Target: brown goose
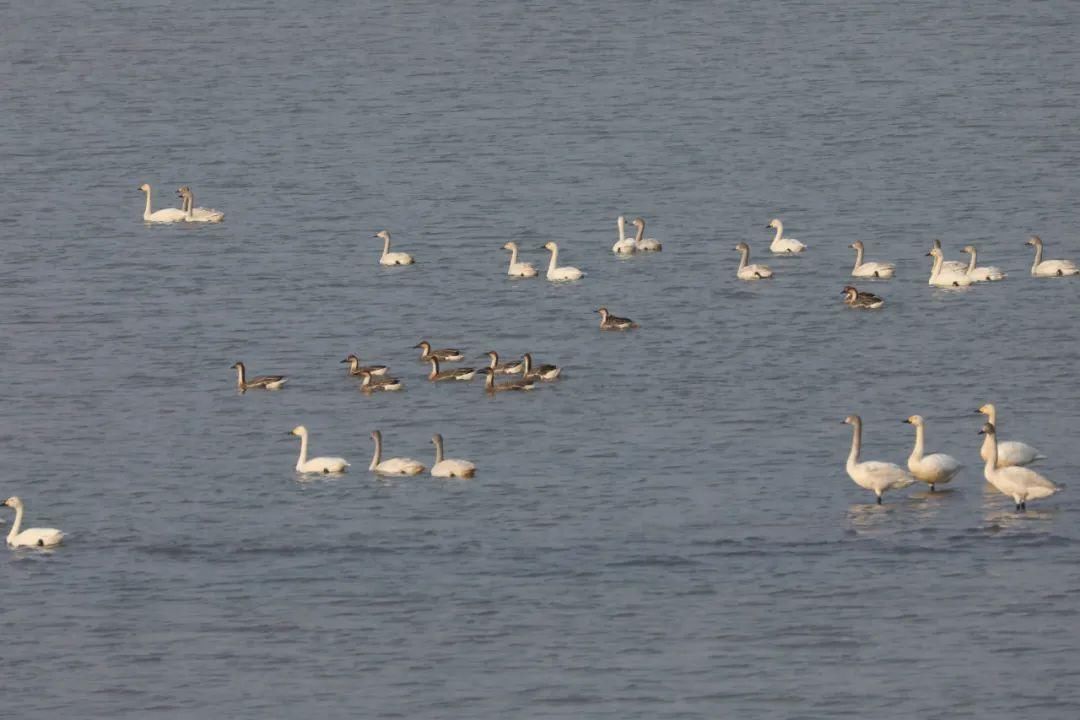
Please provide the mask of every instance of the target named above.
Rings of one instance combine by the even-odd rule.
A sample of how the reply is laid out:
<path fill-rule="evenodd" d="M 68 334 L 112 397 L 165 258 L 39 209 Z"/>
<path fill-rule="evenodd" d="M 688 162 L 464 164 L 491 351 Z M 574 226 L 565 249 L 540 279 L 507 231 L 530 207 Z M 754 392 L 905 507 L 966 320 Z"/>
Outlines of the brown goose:
<path fill-rule="evenodd" d="M 522 360 L 500 363 L 498 353 L 494 351 L 489 351 L 484 354 L 490 361 L 489 367 L 494 370 L 496 374 L 506 374 L 508 375 L 520 373 L 524 368 L 524 364 Z"/>
<path fill-rule="evenodd" d="M 361 376 L 364 370 L 375 376 L 382 376 L 387 372 L 388 367 L 384 365 L 376 365 L 366 366 L 360 365 L 360 359 L 354 354 L 349 354 L 346 358 L 340 361 L 342 364 L 349 363 L 348 375 L 353 376 Z"/>
<path fill-rule="evenodd" d="M 553 381 L 561 374 L 561 369 L 554 365 L 548 364 L 543 364 L 534 367 L 531 353 L 525 353 L 522 358 L 524 364 L 523 375 L 523 379 L 529 380 Z"/>
<path fill-rule="evenodd" d="M 858 291 L 854 286 L 845 286 L 842 292 L 844 303 L 854 308 L 875 309 L 882 307 L 884 303 L 883 298 L 871 293 Z"/>
<path fill-rule="evenodd" d="M 433 356 L 428 359 L 431 365 L 431 370 L 426 378 L 433 382 L 452 380 L 461 381 L 471 381 L 477 372 L 476 368 L 456 368 L 440 371 L 439 366 L 439 361 L 437 357 Z"/>
<path fill-rule="evenodd" d="M 494 383 L 495 371 L 490 368 L 485 368 L 481 371 L 485 374 L 485 383 L 484 388 L 486 392 L 493 393 L 508 391 L 521 391 L 532 390 L 534 386 L 533 382 L 526 380 L 516 380 L 500 383 Z"/>
<path fill-rule="evenodd" d="M 606 307 L 602 307 L 597 310 L 601 317 L 600 326 L 601 330 L 623 330 L 634 329 L 640 327 L 637 323 L 627 318 L 611 315 Z"/>
<path fill-rule="evenodd" d="M 399 379 L 391 377 L 374 377 L 370 371 L 363 370 L 361 373 L 362 380 L 360 388 L 362 392 L 387 391 L 396 391 L 402 389 L 402 384 Z"/>
<path fill-rule="evenodd" d="M 434 357 L 441 361 L 459 361 L 465 358 L 459 349 L 447 348 L 433 350 L 427 341 L 422 341 L 413 347 L 422 349 L 420 360 L 425 362 Z"/>
<path fill-rule="evenodd" d="M 280 389 L 287 380 L 284 376 L 258 376 L 248 380 L 246 377 L 246 369 L 244 363 L 240 362 L 236 362 L 230 369 L 237 369 L 238 375 L 237 387 L 241 392 L 250 389 L 258 389 L 275 390 Z"/>

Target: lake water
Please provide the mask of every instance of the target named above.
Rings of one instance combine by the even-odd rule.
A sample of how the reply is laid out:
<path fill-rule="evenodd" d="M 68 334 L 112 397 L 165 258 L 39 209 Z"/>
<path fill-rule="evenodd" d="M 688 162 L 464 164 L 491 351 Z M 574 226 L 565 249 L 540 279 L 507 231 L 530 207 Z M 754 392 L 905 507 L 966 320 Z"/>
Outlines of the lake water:
<path fill-rule="evenodd" d="M 858 8 L 823 2 L 657 5 L 653 3 L 267 3 L 239 7 L 189 0 L 104 7 L 99 3 L 0 3 L 3 186 L 0 199 L 1 494 L 23 497 L 29 522 L 69 533 L 58 552 L 0 552 L 0 613 L 5 661 L 0 702 L 21 718 L 354 718 L 1074 718 L 1080 715 L 1079 491 L 1074 487 L 1019 514 L 982 480 L 976 407 L 997 402 L 1003 436 L 1037 445 L 1048 477 L 1068 485 L 1079 462 L 1076 309 L 1080 281 L 1031 279 L 1028 234 L 1040 233 L 1051 257 L 1080 258 L 1075 207 L 1080 191 L 1080 12 L 1062 1 L 989 8 L 928 1 Z M 865 457 L 903 462 L 913 438 L 905 416 L 926 415 L 930 450 L 950 452 L 968 465 L 945 492 L 899 491 L 880 507 L 843 472 L 853 412 L 866 419 Z M 412 346 L 423 338 L 476 356 L 488 349 L 564 365 L 564 379 L 531 393 L 486 397 L 479 384 L 429 385 Z M 432 462 L 431 434 L 443 433 L 449 455 L 478 463 L 475 481 L 376 480 L 366 471 L 377 427 L 390 453 Z M 952 259 L 970 242 L 1011 277 L 961 293 L 929 289 L 927 248 L 939 236 Z M 858 238 L 872 259 L 898 262 L 898 278 L 872 286 L 888 303 L 880 313 L 850 312 L 840 302 Z M 221 226 L 146 227 L 141 223 L 143 181 L 155 186 L 155 207 L 175 203 L 174 187 L 190 182 L 199 204 L 228 212 Z M 538 265 L 551 238 L 588 277 L 570 285 L 506 278 L 503 242 L 515 239 Z M 310 427 L 314 453 L 346 456 L 354 465 L 345 477 L 304 481 L 293 472 L 299 442 L 284 433 L 300 422 Z M 616 214 L 646 217 L 664 252 L 620 261 L 610 251 Z M 338 362 L 349 352 L 390 366 L 406 390 L 363 397 Z M 283 392 L 236 394 L 231 363 L 291 377 Z M 770 283 L 738 283 L 734 245 L 744 239 L 777 273 Z M 800 258 L 770 258 L 766 222 L 777 215 L 810 249 Z M 403 270 L 378 267 L 380 228 L 420 262 Z M 598 305 L 642 324 L 634 334 L 599 333 Z"/>

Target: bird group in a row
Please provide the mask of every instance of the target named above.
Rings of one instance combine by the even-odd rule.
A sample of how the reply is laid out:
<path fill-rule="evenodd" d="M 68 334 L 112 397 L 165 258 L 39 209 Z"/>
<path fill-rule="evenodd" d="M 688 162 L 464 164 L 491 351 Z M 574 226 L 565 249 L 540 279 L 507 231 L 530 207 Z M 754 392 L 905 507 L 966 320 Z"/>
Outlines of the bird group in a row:
<path fill-rule="evenodd" d="M 295 468 L 299 473 L 337 474 L 344 473 L 351 464 L 343 458 L 324 456 L 308 458 L 309 432 L 305 426 L 301 425 L 292 429 L 288 434 L 300 437 L 301 441 L 300 453 Z M 370 433 L 374 443 L 374 453 L 368 469 L 374 474 L 389 476 L 412 476 L 422 474 L 426 468 L 422 463 L 411 458 L 403 457 L 382 458 L 382 435 L 378 429 Z M 473 478 L 476 471 L 475 463 L 465 460 L 444 458 L 442 434 L 435 434 L 431 440 L 435 447 L 435 458 L 429 473 L 434 477 L 451 478 Z"/>
<path fill-rule="evenodd" d="M 168 224 L 180 222 L 216 223 L 223 222 L 224 212 L 208 208 L 194 207 L 194 194 L 190 187 L 186 185 L 180 186 L 177 190 L 177 194 L 181 199 L 181 208 L 164 208 L 156 211 L 152 211 L 152 190 L 150 185 L 144 183 L 139 188 L 146 196 L 145 207 L 143 217 L 144 222 L 156 224 Z"/>

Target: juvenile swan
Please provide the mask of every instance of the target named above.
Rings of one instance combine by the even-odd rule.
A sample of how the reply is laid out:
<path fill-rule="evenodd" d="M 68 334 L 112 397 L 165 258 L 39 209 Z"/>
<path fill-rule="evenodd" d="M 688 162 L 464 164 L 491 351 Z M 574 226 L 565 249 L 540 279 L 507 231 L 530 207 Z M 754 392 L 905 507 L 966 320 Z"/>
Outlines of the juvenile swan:
<path fill-rule="evenodd" d="M 1031 276 L 1042 277 L 1068 276 L 1080 274 L 1080 270 L 1074 262 L 1069 260 L 1043 260 L 1043 242 L 1039 236 L 1033 235 L 1024 243 L 1035 247 L 1035 256 L 1031 271 Z M 149 208 L 149 198 L 147 207 Z"/>
<path fill-rule="evenodd" d="M 641 252 L 657 252 L 662 250 L 662 245 L 660 241 L 654 238 L 644 238 L 645 222 L 643 218 L 637 217 L 632 221 L 636 228 L 636 232 L 634 241 L 636 251 Z"/>
<path fill-rule="evenodd" d="M 441 434 L 435 434 L 432 438 L 432 442 L 435 446 L 435 461 L 429 473 L 434 477 L 445 477 L 468 478 L 474 477 L 476 469 L 475 464 L 467 460 L 453 459 L 443 459 L 443 439 Z"/>
<path fill-rule="evenodd" d="M 549 281 L 570 281 L 580 279 L 584 274 L 580 269 L 570 266 L 557 266 L 559 249 L 557 244 L 553 241 L 548 241 L 542 248 L 547 249 L 551 254 L 546 276 Z"/>
<path fill-rule="evenodd" d="M 62 543 L 64 532 L 54 528 L 29 528 L 25 530 L 21 530 L 24 511 L 24 505 L 18 496 L 11 496 L 2 504 L 15 510 L 15 518 L 7 537 L 7 544 L 11 547 L 36 547 L 43 548 L 54 547 Z"/>
<path fill-rule="evenodd" d="M 734 249 L 742 254 L 737 272 L 737 278 L 748 281 L 769 278 L 773 277 L 773 272 L 767 266 L 759 264 L 748 264 L 750 249 L 747 243 L 741 241 Z"/>
<path fill-rule="evenodd" d="M 973 281 L 966 273 L 966 267 L 962 272 L 948 271 L 943 269 L 944 260 L 941 248 L 932 248 L 926 255 L 934 258 L 931 273 L 928 284 L 932 286 L 943 287 L 962 287 L 971 285 Z"/>
<path fill-rule="evenodd" d="M 370 433 L 375 443 L 375 448 L 369 471 L 383 475 L 417 475 L 423 472 L 425 468 L 420 462 L 407 458 L 392 458 L 385 460 L 381 460 L 382 448 L 381 432 L 377 430 Z"/>
<path fill-rule="evenodd" d="M 865 309 L 877 309 L 883 306 L 884 300 L 880 297 L 872 293 L 859 291 L 853 286 L 845 286 L 842 292 L 844 303 L 851 307 Z"/>
<path fill-rule="evenodd" d="M 959 461 L 950 455 L 939 453 L 924 455 L 924 437 L 925 421 L 920 415 L 912 415 L 903 422 L 914 425 L 916 434 L 914 446 L 907 462 L 908 468 L 915 478 L 929 485 L 930 491 L 936 491 L 936 484 L 945 484 L 951 481 L 962 467 Z"/>
<path fill-rule="evenodd" d="M 636 243 L 634 237 L 626 237 L 625 232 L 625 217 L 621 215 L 617 219 L 618 239 L 612 247 L 612 251 L 617 254 L 624 255 L 633 254 L 636 250 Z"/>
<path fill-rule="evenodd" d="M 997 467 L 1024 466 L 1046 458 L 1037 449 L 1025 443 L 1017 441 L 999 441 L 996 436 L 999 425 L 997 419 L 995 405 L 988 403 L 981 406 L 976 412 L 987 416 L 987 421 L 995 427 L 995 437 L 992 443 L 990 436 L 986 435 L 980 450 L 980 457 L 985 461 L 989 459 L 992 451 L 992 447 L 996 442 L 997 462 Z"/>
<path fill-rule="evenodd" d="M 862 421 L 858 415 L 849 415 L 843 422 L 853 426 L 853 436 L 851 450 L 846 463 L 846 471 L 856 484 L 875 493 L 878 505 L 882 503 L 882 494 L 887 491 L 905 488 L 913 483 L 916 479 L 899 466 L 892 463 L 876 461 L 859 462 L 861 447 Z"/>
<path fill-rule="evenodd" d="M 637 323 L 627 318 L 611 315 L 606 307 L 600 307 L 597 311 L 600 315 L 600 329 L 605 330 L 622 330 L 635 329 L 639 327 Z"/>
<path fill-rule="evenodd" d="M 995 425 L 987 422 L 979 432 L 990 437 L 990 452 L 984 468 L 984 474 L 987 481 L 1003 494 L 1012 497 L 1018 510 L 1026 510 L 1026 502 L 1051 496 L 1060 490 L 1058 486 L 1043 476 L 1026 467 L 999 467 L 997 461 Z"/>
<path fill-rule="evenodd" d="M 538 274 L 536 269 L 531 263 L 518 261 L 518 247 L 515 242 L 511 241 L 503 244 L 503 249 L 511 251 L 510 263 L 507 274 L 513 277 L 529 278 L 534 277 Z"/>
<path fill-rule="evenodd" d="M 190 187 L 185 185 L 178 188 L 177 193 L 182 199 L 182 204 L 185 215 L 185 222 L 202 222 L 217 223 L 223 221 L 224 216 L 224 212 L 208 208 L 194 207 L 194 197 Z"/>
<path fill-rule="evenodd" d="M 143 217 L 145 223 L 172 223 L 184 221 L 187 214 L 184 209 L 176 208 L 164 208 L 154 212 L 151 211 L 152 194 L 151 185 L 144 183 L 138 189 L 146 194 L 146 199 Z"/>
<path fill-rule="evenodd" d="M 296 467 L 296 471 L 304 473 L 313 473 L 332 474 L 343 473 L 350 464 L 342 457 L 319 457 L 307 459 L 309 434 L 305 426 L 297 425 L 288 434 L 301 437 L 301 448 Z"/>
<path fill-rule="evenodd" d="M 377 233 L 373 236 L 384 240 L 382 255 L 380 259 L 380 264 L 386 266 L 391 266 L 410 265 L 414 263 L 412 256 L 406 253 L 400 252 L 389 252 L 390 247 L 391 237 L 389 230 L 383 230 Z"/>
<path fill-rule="evenodd" d="M 801 253 L 807 248 L 802 242 L 793 238 L 787 238 L 783 237 L 783 225 L 780 219 L 774 217 L 765 228 L 775 228 L 776 232 L 769 249 L 774 253 L 779 254 L 790 254 Z"/>
<path fill-rule="evenodd" d="M 244 363 L 238 361 L 229 369 L 236 369 L 238 375 L 237 386 L 240 391 L 245 391 L 249 389 L 257 389 L 276 390 L 281 388 L 287 380 L 287 377 L 274 375 L 253 377 L 250 381 L 246 379 L 246 369 Z"/>
<path fill-rule="evenodd" d="M 856 255 L 855 263 L 851 275 L 854 277 L 861 277 L 892 278 L 895 270 L 895 263 L 867 262 L 863 262 L 864 250 L 864 245 L 861 240 L 857 240 L 848 246 L 856 250 Z"/>
<path fill-rule="evenodd" d="M 970 254 L 969 263 L 966 268 L 966 275 L 975 282 L 998 281 L 1005 278 L 1006 274 L 997 267 L 991 266 L 976 267 L 977 259 L 976 249 L 971 245 L 967 245 L 962 248 L 962 252 Z"/>

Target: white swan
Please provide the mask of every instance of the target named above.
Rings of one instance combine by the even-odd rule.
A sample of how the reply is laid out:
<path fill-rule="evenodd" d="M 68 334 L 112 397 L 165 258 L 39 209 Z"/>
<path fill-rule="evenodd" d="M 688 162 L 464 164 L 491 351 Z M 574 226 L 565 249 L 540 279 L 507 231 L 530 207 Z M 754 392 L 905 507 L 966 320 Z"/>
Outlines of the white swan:
<path fill-rule="evenodd" d="M 21 530 L 24 508 L 22 501 L 16 496 L 11 496 L 2 504 L 15 510 L 15 518 L 7 537 L 7 542 L 10 547 L 54 547 L 62 543 L 64 532 L 54 528 L 29 528 L 25 530 Z"/>
<path fill-rule="evenodd" d="M 802 242 L 793 238 L 787 238 L 783 237 L 783 225 L 780 219 L 774 217 L 766 227 L 769 228 L 775 228 L 776 232 L 769 249 L 774 253 L 779 254 L 790 254 L 801 253 L 807 248 Z"/>
<path fill-rule="evenodd" d="M 997 467 L 1022 466 L 1028 465 L 1046 458 L 1037 449 L 1025 443 L 1017 441 L 1001 441 L 997 439 L 996 432 L 999 427 L 997 420 L 995 405 L 988 403 L 981 406 L 976 412 L 987 416 L 987 421 L 995 427 L 995 437 L 993 441 L 987 434 L 980 449 L 980 457 L 985 461 L 989 459 L 992 451 L 992 447 L 996 442 L 997 462 Z"/>
<path fill-rule="evenodd" d="M 503 244 L 503 249 L 510 250 L 511 254 L 509 269 L 507 273 L 509 276 L 526 278 L 535 277 L 538 273 L 536 269 L 530 262 L 518 262 L 518 247 L 515 242 L 511 241 Z"/>
<path fill-rule="evenodd" d="M 997 463 L 996 432 L 993 424 L 987 422 L 979 432 L 988 436 L 990 440 L 990 452 L 984 468 L 984 474 L 987 481 L 1003 494 L 1012 497 L 1018 510 L 1026 510 L 1026 502 L 1051 496 L 1062 489 L 1046 478 L 1029 468 L 1016 466 L 1000 467 Z"/>
<path fill-rule="evenodd" d="M 966 263 L 960 261 L 950 260 L 943 260 L 942 271 L 948 273 L 966 273 L 968 267 Z M 933 241 L 933 248 L 943 251 L 942 244 L 940 239 L 935 238 Z"/>
<path fill-rule="evenodd" d="M 385 460 L 381 460 L 382 448 L 381 432 L 377 430 L 370 433 L 375 443 L 375 448 L 369 471 L 383 475 L 416 475 L 422 473 L 425 468 L 420 462 L 407 458 L 392 458 Z"/>
<path fill-rule="evenodd" d="M 1069 276 L 1080 274 L 1080 268 L 1071 260 L 1043 260 L 1043 243 L 1039 236 L 1033 235 L 1024 243 L 1035 247 L 1035 256 L 1031 271 L 1031 276 L 1044 277 Z"/>
<path fill-rule="evenodd" d="M 853 426 L 853 436 L 851 449 L 846 464 L 846 470 L 849 476 L 859 486 L 873 491 L 877 498 L 877 503 L 881 505 L 883 492 L 905 488 L 914 482 L 915 478 L 902 468 L 892 463 L 876 461 L 868 461 L 860 462 L 859 457 L 861 449 L 862 421 L 858 415 L 850 415 L 843 422 Z"/>
<path fill-rule="evenodd" d="M 966 268 L 966 275 L 975 282 L 999 281 L 1005 278 L 1006 274 L 997 267 L 991 266 L 976 267 L 977 257 L 976 249 L 971 245 L 967 245 L 962 248 L 962 252 L 970 254 L 969 263 Z"/>
<path fill-rule="evenodd" d="M 928 484 L 931 491 L 935 490 L 937 484 L 945 484 L 951 481 L 963 466 L 955 457 L 942 453 L 924 455 L 924 439 L 925 421 L 920 415 L 912 415 L 903 422 L 914 425 L 916 434 L 914 446 L 907 462 L 908 469 L 916 479 Z"/>
<path fill-rule="evenodd" d="M 151 206 L 152 190 L 149 184 L 144 183 L 138 188 L 147 195 L 143 217 L 145 223 L 172 223 L 184 221 L 186 217 L 185 210 L 178 208 L 164 208 L 154 212 L 151 211 Z"/>
<path fill-rule="evenodd" d="M 557 244 L 553 241 L 548 241 L 542 248 L 550 251 L 551 255 L 547 271 L 546 276 L 549 281 L 570 281 L 580 279 L 584 274 L 580 269 L 570 266 L 557 266 L 559 249 Z"/>
<path fill-rule="evenodd" d="M 429 473 L 434 477 L 445 477 L 468 478 L 474 477 L 476 469 L 475 464 L 467 460 L 453 459 L 443 459 L 443 439 L 441 434 L 435 434 L 431 440 L 435 447 L 435 461 Z"/>
<path fill-rule="evenodd" d="M 759 264 L 748 264 L 750 249 L 747 243 L 741 242 L 734 248 L 741 253 L 740 263 L 737 272 L 737 277 L 742 280 L 753 280 L 769 278 L 773 277 L 773 271 L 766 266 Z"/>
<path fill-rule="evenodd" d="M 389 252 L 391 237 L 389 230 L 383 230 L 377 233 L 373 236 L 384 240 L 382 255 L 380 259 L 380 264 L 386 266 L 412 265 L 415 262 L 411 255 L 401 252 Z"/>
<path fill-rule="evenodd" d="M 200 222 L 217 223 L 223 221 L 224 217 L 224 212 L 214 209 L 194 207 L 194 197 L 190 187 L 185 185 L 178 188 L 177 193 L 183 200 L 182 205 L 185 212 L 185 222 Z"/>
<path fill-rule="evenodd" d="M 632 221 L 636 228 L 636 232 L 634 240 L 636 252 L 658 252 L 662 250 L 662 245 L 660 241 L 655 238 L 644 238 L 645 222 L 643 218 L 637 217 Z"/>
<path fill-rule="evenodd" d="M 336 473 L 343 473 L 350 464 L 342 457 L 319 457 L 307 459 L 309 434 L 305 426 L 299 425 L 294 428 L 288 434 L 301 437 L 301 448 L 295 470 L 304 473 L 321 473 L 325 474 Z"/>
<path fill-rule="evenodd" d="M 617 254 L 624 255 L 633 254 L 637 249 L 634 237 L 626 237 L 625 232 L 625 217 L 621 215 L 617 218 L 618 239 L 612 247 L 612 251 Z"/>
<path fill-rule="evenodd" d="M 943 267 L 944 260 L 941 248 L 933 248 L 926 254 L 934 258 L 928 285 L 939 287 L 962 287 L 971 285 L 973 281 L 966 273 L 966 266 L 963 272 L 956 272 L 944 270 Z"/>
<path fill-rule="evenodd" d="M 863 262 L 864 249 L 864 245 L 861 240 L 857 240 L 848 246 L 856 250 L 856 260 L 851 275 L 854 277 L 863 277 L 892 278 L 895 270 L 895 263 L 869 262 Z"/>

